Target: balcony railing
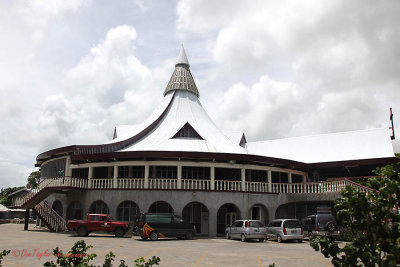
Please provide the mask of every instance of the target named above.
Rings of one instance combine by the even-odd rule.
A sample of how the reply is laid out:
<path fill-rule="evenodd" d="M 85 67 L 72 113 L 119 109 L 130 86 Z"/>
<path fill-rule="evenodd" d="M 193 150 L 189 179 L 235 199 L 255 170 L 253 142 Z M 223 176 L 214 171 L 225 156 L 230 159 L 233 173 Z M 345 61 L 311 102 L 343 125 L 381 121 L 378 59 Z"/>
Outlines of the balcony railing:
<path fill-rule="evenodd" d="M 154 189 L 169 190 L 173 189 L 190 190 L 231 191 L 242 191 L 258 193 L 292 193 L 296 194 L 319 193 L 339 193 L 346 186 L 350 186 L 358 190 L 368 194 L 372 189 L 361 185 L 347 179 L 337 180 L 328 182 L 308 183 L 275 183 L 221 180 L 179 179 L 151 178 L 147 179 L 143 178 L 121 178 L 115 179 L 111 178 L 99 179 L 87 179 L 68 177 L 63 178 L 51 178 L 43 179 L 36 188 L 31 189 L 23 196 L 13 199 L 13 206 L 22 206 L 45 190 L 42 189 L 66 189 L 70 188 L 83 189 Z"/>

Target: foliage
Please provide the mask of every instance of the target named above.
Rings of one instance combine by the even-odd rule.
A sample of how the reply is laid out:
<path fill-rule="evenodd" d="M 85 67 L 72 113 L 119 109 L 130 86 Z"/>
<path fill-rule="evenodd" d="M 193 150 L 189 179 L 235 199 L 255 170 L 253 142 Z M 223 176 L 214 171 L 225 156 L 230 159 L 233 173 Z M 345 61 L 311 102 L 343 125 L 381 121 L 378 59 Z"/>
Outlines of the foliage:
<path fill-rule="evenodd" d="M 65 254 L 57 246 L 53 251 L 54 255 L 58 258 L 55 264 L 53 261 L 44 263 L 44 266 L 51 267 L 94 267 L 94 265 L 89 263 L 98 255 L 93 253 L 91 254 L 87 254 L 87 251 L 93 247 L 89 245 L 87 246 L 84 240 L 76 242 L 69 252 Z M 135 267 L 150 267 L 154 265 L 159 265 L 160 258 L 154 256 L 146 262 L 144 258 L 142 257 L 135 260 Z M 115 255 L 113 252 L 109 252 L 105 257 L 103 267 L 111 267 L 115 257 Z M 128 267 L 124 260 L 120 260 L 119 267 Z"/>
<path fill-rule="evenodd" d="M 33 172 L 28 176 L 27 180 L 28 184 L 32 186 L 34 189 L 38 184 L 41 176 L 41 172 L 39 171 L 35 171 Z"/>
<path fill-rule="evenodd" d="M 311 245 L 316 251 L 321 250 L 321 253 L 327 258 L 332 257 L 332 265 L 337 266 L 395 266 L 400 264 L 400 215 L 393 209 L 399 206 L 400 197 L 400 162 L 398 162 L 375 170 L 375 172 L 380 178 L 371 178 L 367 180 L 367 186 L 373 189 L 369 194 L 363 192 L 359 192 L 350 187 L 346 187 L 342 192 L 343 197 L 335 201 L 335 206 L 338 218 L 342 220 L 351 233 L 350 238 L 350 242 L 341 248 L 335 243 L 329 241 L 327 237 L 316 236 L 311 239 Z"/>
<path fill-rule="evenodd" d="M 0 267 L 2 266 L 2 261 L 3 257 L 4 257 L 11 252 L 9 251 L 11 250 L 2 250 L 4 251 L 0 252 Z"/>
<path fill-rule="evenodd" d="M 5 206 L 10 206 L 12 204 L 11 201 L 11 197 L 9 197 L 9 195 L 25 187 L 23 186 L 19 187 L 10 187 L 2 189 L 1 188 L 0 195 L 0 204 L 4 205 Z"/>

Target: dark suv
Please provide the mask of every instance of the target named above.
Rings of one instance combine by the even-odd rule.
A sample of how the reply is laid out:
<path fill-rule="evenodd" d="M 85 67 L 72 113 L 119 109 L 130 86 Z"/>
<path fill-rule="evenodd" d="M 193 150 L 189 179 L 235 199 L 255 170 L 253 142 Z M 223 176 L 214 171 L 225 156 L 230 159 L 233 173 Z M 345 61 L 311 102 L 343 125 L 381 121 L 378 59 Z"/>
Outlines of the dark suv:
<path fill-rule="evenodd" d="M 134 230 L 136 235 L 140 235 L 143 240 L 147 240 L 149 238 L 154 241 L 161 237 L 176 237 L 180 239 L 184 237 L 187 239 L 193 239 L 196 232 L 195 226 L 192 224 L 186 222 L 179 216 L 173 214 L 165 213 L 146 213 L 144 214 L 140 214 L 136 217 Z"/>
<path fill-rule="evenodd" d="M 313 237 L 311 236 L 318 235 L 322 235 L 326 236 L 331 240 L 335 240 L 336 237 L 339 236 L 338 226 L 336 221 L 333 215 L 331 214 L 318 214 L 314 215 L 311 215 L 306 218 L 302 220 L 302 225 L 304 233 L 304 236 Z"/>

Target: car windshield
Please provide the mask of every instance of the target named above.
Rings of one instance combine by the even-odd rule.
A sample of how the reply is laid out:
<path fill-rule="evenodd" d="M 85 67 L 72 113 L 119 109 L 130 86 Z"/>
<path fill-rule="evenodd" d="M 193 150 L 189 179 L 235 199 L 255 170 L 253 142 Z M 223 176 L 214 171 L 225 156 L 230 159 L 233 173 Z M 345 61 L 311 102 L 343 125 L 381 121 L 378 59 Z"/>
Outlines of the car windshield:
<path fill-rule="evenodd" d="M 285 220 L 283 227 L 286 228 L 301 228 L 299 221 L 295 220 L 287 220 L 286 222 Z"/>

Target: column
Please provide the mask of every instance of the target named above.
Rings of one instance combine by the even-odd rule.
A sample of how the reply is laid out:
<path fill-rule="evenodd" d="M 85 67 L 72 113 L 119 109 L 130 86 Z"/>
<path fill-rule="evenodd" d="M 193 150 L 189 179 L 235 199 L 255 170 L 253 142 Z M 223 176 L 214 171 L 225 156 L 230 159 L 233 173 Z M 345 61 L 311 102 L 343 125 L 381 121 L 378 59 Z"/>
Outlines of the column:
<path fill-rule="evenodd" d="M 303 175 L 303 180 L 302 178 L 303 182 L 303 183 L 307 183 L 307 175 Z"/>
<path fill-rule="evenodd" d="M 288 193 L 292 193 L 292 173 L 288 173 Z"/>
<path fill-rule="evenodd" d="M 25 219 L 24 230 L 28 230 L 29 218 L 29 209 L 26 209 L 25 214 Z"/>
<path fill-rule="evenodd" d="M 245 172 L 245 168 L 241 168 L 241 191 L 246 191 L 246 181 Z"/>
<path fill-rule="evenodd" d="M 211 179 L 210 184 L 211 182 L 210 187 L 211 190 L 215 190 L 215 167 L 213 166 L 211 167 L 210 168 L 210 177 Z"/>
<path fill-rule="evenodd" d="M 65 177 L 70 177 L 72 174 L 70 166 L 71 160 L 71 159 L 72 158 L 68 157 L 66 159 L 65 174 L 64 172 Z"/>
<path fill-rule="evenodd" d="M 182 167 L 183 166 L 179 165 L 177 167 L 177 189 L 181 189 L 182 187 Z"/>
<path fill-rule="evenodd" d="M 117 188 L 118 186 L 118 167 L 116 164 L 114 167 L 113 180 L 114 178 L 114 188 Z"/>
<path fill-rule="evenodd" d="M 149 188 L 149 165 L 147 164 L 145 164 L 144 182 L 144 187 L 145 189 Z"/>
<path fill-rule="evenodd" d="M 267 174 L 268 190 L 268 192 L 272 192 L 272 172 L 273 171 L 269 170 L 268 169 Z"/>
<path fill-rule="evenodd" d="M 93 178 L 94 171 L 94 167 L 89 167 L 88 170 L 89 168 L 88 173 L 88 188 L 93 188 L 92 180 Z"/>

